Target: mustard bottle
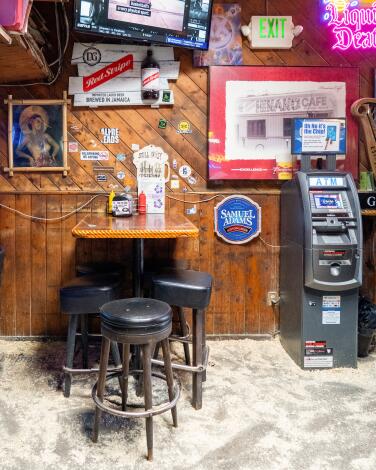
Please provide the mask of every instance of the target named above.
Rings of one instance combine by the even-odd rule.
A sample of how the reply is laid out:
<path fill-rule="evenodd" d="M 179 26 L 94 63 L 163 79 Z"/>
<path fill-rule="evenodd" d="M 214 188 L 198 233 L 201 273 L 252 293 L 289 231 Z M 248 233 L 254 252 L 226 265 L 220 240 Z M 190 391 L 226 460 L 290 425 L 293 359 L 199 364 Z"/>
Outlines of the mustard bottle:
<path fill-rule="evenodd" d="M 107 212 L 108 214 L 112 214 L 113 207 L 113 200 L 116 194 L 115 194 L 114 190 L 112 190 L 109 195 L 108 197 Z"/>

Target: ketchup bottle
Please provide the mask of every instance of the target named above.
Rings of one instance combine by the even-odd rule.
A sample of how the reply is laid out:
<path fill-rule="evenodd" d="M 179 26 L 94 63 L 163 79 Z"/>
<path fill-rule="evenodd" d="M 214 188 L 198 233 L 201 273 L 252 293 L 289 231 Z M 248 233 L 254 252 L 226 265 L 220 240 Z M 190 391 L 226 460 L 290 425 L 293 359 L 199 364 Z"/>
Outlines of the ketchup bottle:
<path fill-rule="evenodd" d="M 139 214 L 145 214 L 146 212 L 146 196 L 144 192 L 143 191 L 139 194 L 138 203 L 138 210 Z"/>
<path fill-rule="evenodd" d="M 158 100 L 160 95 L 160 66 L 153 57 L 153 53 L 152 49 L 147 51 L 147 56 L 141 65 L 142 87 L 142 98 L 145 100 Z"/>

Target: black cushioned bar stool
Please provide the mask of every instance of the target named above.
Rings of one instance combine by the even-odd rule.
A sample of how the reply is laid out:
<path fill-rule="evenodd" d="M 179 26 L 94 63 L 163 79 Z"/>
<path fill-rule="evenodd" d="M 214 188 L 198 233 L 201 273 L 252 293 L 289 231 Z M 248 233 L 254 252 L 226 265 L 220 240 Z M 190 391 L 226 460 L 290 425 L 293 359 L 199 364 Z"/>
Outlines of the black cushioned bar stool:
<path fill-rule="evenodd" d="M 193 374 L 192 389 L 192 405 L 197 409 L 202 409 L 202 382 L 206 380 L 206 370 L 209 350 L 206 345 L 205 322 L 205 309 L 209 306 L 212 287 L 212 277 L 208 273 L 191 270 L 185 270 L 173 269 L 167 270 L 153 276 L 152 283 L 152 297 L 158 299 L 178 308 L 179 315 L 179 319 L 181 326 L 182 338 L 173 336 L 171 339 L 183 342 L 185 350 L 185 354 L 186 364 L 172 364 L 172 368 L 188 371 Z M 190 364 L 189 349 L 189 341 L 187 339 L 188 331 L 183 308 L 191 308 L 193 324 L 192 332 L 193 364 Z M 152 363 L 160 365 L 162 362 L 155 358 Z"/>
<path fill-rule="evenodd" d="M 121 263 L 111 262 L 106 261 L 104 262 L 96 262 L 84 264 L 80 264 L 76 266 L 76 275 L 78 276 L 99 274 L 114 275 L 119 277 L 123 275 L 124 271 L 124 267 Z"/>
<path fill-rule="evenodd" d="M 174 383 L 168 338 L 172 329 L 172 314 L 171 307 L 167 304 L 157 300 L 145 298 L 133 298 L 113 301 L 106 304 L 100 308 L 101 318 L 102 343 L 99 378 L 93 389 L 92 395 L 96 406 L 95 418 L 93 430 L 93 441 L 97 442 L 101 415 L 102 411 L 125 418 L 146 418 L 146 428 L 148 455 L 148 460 L 152 460 L 153 454 L 153 416 L 171 409 L 174 427 L 177 427 L 177 414 L 176 405 L 180 391 L 178 386 Z M 145 411 L 127 411 L 128 387 L 128 381 L 129 375 L 139 375 L 143 374 L 144 400 Z M 122 409 L 118 410 L 106 405 L 104 401 L 105 384 L 107 380 L 115 376 L 120 376 L 122 397 Z M 111 341 L 123 344 L 123 371 L 107 375 L 107 367 L 109 351 Z M 168 395 L 168 401 L 157 407 L 153 408 L 152 397 L 152 375 L 167 381 Z M 156 372 L 152 372 L 151 365 L 152 351 L 158 341 L 162 343 L 164 360 L 165 376 Z M 130 370 L 130 345 L 137 345 L 141 348 L 142 354 L 143 371 L 139 370 Z"/>
<path fill-rule="evenodd" d="M 98 372 L 98 369 L 88 369 L 88 319 L 89 315 L 98 314 L 100 306 L 109 301 L 119 298 L 119 290 L 120 282 L 118 276 L 102 275 L 84 275 L 86 276 L 77 277 L 66 283 L 60 290 L 60 303 L 62 313 L 69 315 L 69 322 L 67 338 L 67 348 L 66 365 L 63 369 L 64 373 L 64 395 L 69 398 L 71 388 L 72 374 L 79 374 L 87 372 L 91 373 Z M 73 363 L 75 350 L 77 329 L 79 318 L 81 322 L 82 358 L 82 365 L 83 369 L 73 369 Z M 115 342 L 111 345 L 114 362 L 116 367 L 121 367 L 121 360 L 117 344 Z"/>

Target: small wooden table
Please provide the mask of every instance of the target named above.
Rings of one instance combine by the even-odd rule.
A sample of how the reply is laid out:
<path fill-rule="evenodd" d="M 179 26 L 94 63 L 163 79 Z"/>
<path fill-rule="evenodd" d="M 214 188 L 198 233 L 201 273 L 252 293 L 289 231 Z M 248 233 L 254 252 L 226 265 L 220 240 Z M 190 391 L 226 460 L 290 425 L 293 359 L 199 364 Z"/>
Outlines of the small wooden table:
<path fill-rule="evenodd" d="M 199 235 L 199 229 L 181 214 L 167 214 L 137 214 L 130 217 L 114 217 L 103 214 L 90 215 L 86 217 L 75 226 L 72 230 L 73 236 L 77 238 L 100 239 L 117 239 L 122 238 L 134 240 L 133 273 L 133 293 L 134 297 L 142 297 L 142 284 L 144 261 L 144 239 L 162 239 L 186 237 L 191 238 L 197 238 Z M 134 365 L 136 369 L 140 369 L 140 362 L 139 351 L 136 350 Z M 142 387 L 140 384 L 136 387 L 138 396 L 142 394 Z"/>
<path fill-rule="evenodd" d="M 142 293 L 142 280 L 144 260 L 144 240 L 152 238 L 156 239 L 188 237 L 189 238 L 197 238 L 199 235 L 199 229 L 191 222 L 187 218 L 180 214 L 139 214 L 128 217 L 113 217 L 102 214 L 90 215 L 86 217 L 72 229 L 73 236 L 77 238 L 102 239 L 114 239 L 125 238 L 134 240 L 133 287 L 134 296 L 139 297 Z"/>

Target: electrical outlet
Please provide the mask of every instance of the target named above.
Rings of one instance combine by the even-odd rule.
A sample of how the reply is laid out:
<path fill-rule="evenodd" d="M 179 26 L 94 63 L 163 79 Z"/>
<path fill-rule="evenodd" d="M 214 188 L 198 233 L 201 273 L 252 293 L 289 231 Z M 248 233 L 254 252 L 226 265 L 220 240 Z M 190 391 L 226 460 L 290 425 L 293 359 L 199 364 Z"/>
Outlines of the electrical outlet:
<path fill-rule="evenodd" d="M 267 304 L 270 306 L 277 304 L 279 301 L 279 297 L 278 292 L 273 291 L 269 291 L 267 295 Z"/>

